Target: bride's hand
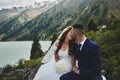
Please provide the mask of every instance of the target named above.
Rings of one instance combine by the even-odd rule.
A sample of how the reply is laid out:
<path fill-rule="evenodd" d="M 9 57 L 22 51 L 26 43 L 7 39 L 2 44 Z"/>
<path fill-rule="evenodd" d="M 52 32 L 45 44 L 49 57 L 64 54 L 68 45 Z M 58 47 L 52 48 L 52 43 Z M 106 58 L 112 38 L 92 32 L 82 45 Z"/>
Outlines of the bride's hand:
<path fill-rule="evenodd" d="M 79 69 L 78 68 L 74 66 L 72 69 L 76 74 L 79 74 Z"/>

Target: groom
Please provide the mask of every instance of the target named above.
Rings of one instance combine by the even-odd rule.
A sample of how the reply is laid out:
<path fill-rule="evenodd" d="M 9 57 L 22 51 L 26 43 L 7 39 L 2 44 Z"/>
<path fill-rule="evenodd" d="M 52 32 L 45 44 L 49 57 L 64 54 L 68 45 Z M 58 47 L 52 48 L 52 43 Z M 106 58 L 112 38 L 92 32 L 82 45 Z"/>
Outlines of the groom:
<path fill-rule="evenodd" d="M 79 24 L 75 24 L 74 26 L 73 24 L 73 30 L 72 28 L 73 35 L 75 39 L 75 42 L 79 45 L 75 48 L 77 49 L 73 52 L 75 52 L 74 55 L 75 53 L 75 58 L 78 62 L 78 68 L 74 66 L 73 69 L 73 71 L 63 75 L 60 78 L 60 80 L 102 80 L 101 75 L 101 59 L 100 61 L 101 54 L 100 49 L 97 44 L 92 41 L 85 36 L 85 30 L 83 25 Z"/>

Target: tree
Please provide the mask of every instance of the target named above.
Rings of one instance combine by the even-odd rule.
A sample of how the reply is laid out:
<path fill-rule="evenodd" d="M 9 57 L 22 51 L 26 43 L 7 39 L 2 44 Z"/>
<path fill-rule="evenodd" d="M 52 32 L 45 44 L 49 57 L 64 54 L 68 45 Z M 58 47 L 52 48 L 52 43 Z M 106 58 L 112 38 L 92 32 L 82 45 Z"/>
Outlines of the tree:
<path fill-rule="evenodd" d="M 87 31 L 92 31 L 90 30 L 97 31 L 97 26 L 92 19 L 90 19 L 87 25 Z"/>
<path fill-rule="evenodd" d="M 39 40 L 36 36 L 33 40 L 33 42 L 31 52 L 30 59 L 36 59 L 40 57 L 42 57 L 43 53 L 43 51 L 41 49 L 41 45 L 39 44 Z"/>
<path fill-rule="evenodd" d="M 3 68 L 2 73 L 7 73 L 15 69 L 14 68 L 12 65 L 8 64 L 4 67 Z"/>
<path fill-rule="evenodd" d="M 23 59 L 19 59 L 18 64 L 18 68 L 24 68 L 24 65 L 23 67 L 25 60 Z"/>
<path fill-rule="evenodd" d="M 108 26 L 107 24 L 107 28 L 105 30 L 99 31 L 95 31 L 97 32 L 91 31 L 87 32 L 87 36 L 91 39 L 95 41 L 100 46 L 102 55 L 101 54 L 102 58 L 102 69 L 105 69 L 106 73 L 105 76 L 107 79 L 108 80 L 119 80 L 120 78 L 119 74 L 120 76 L 120 26 L 119 28 L 120 24 L 120 20 L 114 20 L 116 21 L 112 21 Z"/>
<path fill-rule="evenodd" d="M 120 29 L 119 25 L 120 27 L 120 22 L 116 21 L 118 22 L 114 21 L 116 22 L 113 22 L 109 25 L 108 26 L 107 30 L 100 32 L 100 35 L 97 37 L 99 37 L 97 41 L 97 42 L 100 46 L 102 51 L 102 69 L 105 69 L 106 70 L 106 74 L 107 80 L 119 80 L 120 78 L 119 74 L 120 76 Z"/>
<path fill-rule="evenodd" d="M 52 42 L 51 45 L 56 41 L 57 37 L 58 37 L 56 33 L 54 34 L 53 35 L 51 39 Z"/>

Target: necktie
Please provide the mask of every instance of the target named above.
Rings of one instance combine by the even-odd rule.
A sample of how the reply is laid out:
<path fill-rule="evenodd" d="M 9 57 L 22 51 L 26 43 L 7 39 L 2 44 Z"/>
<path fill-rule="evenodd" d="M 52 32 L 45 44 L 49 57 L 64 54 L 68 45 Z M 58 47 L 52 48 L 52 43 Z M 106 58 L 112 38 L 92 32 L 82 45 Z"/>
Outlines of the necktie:
<path fill-rule="evenodd" d="M 77 52 L 80 53 L 80 50 L 81 44 L 78 44 L 77 48 Z"/>

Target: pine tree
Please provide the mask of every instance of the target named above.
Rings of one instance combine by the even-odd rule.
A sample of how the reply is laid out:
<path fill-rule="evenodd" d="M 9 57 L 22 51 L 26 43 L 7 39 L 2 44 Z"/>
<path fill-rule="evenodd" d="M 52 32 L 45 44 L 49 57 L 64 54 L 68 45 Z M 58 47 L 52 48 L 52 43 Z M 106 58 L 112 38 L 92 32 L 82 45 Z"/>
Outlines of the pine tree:
<path fill-rule="evenodd" d="M 51 39 L 52 42 L 51 45 L 56 41 L 57 37 L 58 37 L 56 33 L 54 34 L 53 35 Z"/>
<path fill-rule="evenodd" d="M 97 26 L 92 19 L 90 19 L 87 25 L 87 31 L 92 31 L 90 30 L 97 31 Z"/>
<path fill-rule="evenodd" d="M 39 43 L 39 39 L 38 38 L 34 38 L 33 41 L 31 52 L 30 59 L 35 59 L 41 57 L 42 57 L 43 53 L 43 51 L 41 49 L 41 45 Z"/>

